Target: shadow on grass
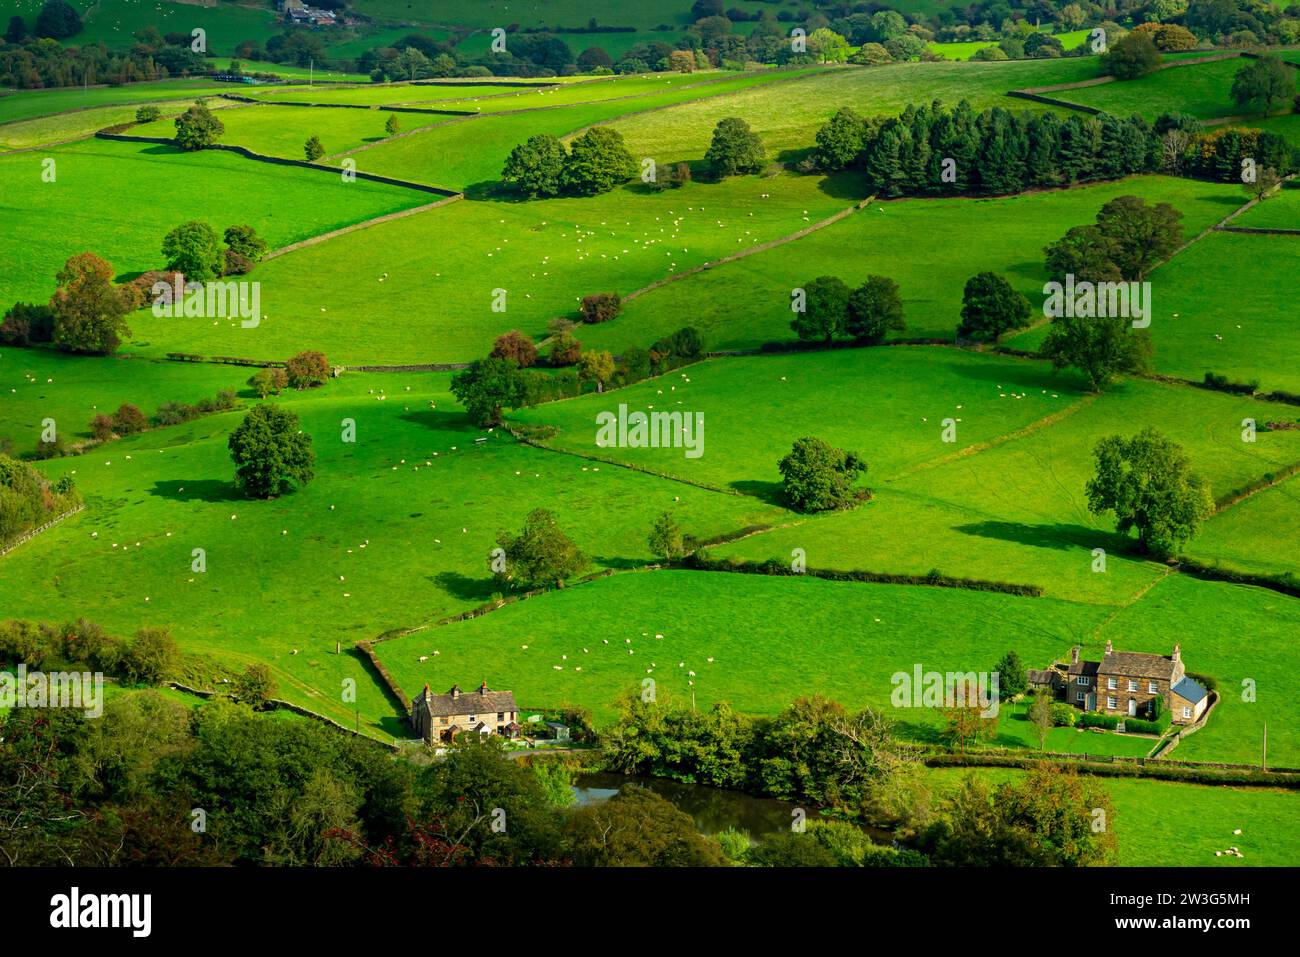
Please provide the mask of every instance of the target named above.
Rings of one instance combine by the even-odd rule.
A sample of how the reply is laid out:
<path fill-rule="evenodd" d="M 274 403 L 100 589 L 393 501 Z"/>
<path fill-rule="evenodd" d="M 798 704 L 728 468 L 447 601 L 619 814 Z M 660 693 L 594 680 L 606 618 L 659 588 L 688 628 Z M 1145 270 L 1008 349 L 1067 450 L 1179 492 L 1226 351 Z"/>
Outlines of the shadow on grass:
<path fill-rule="evenodd" d="M 1001 521 L 984 521 L 976 523 L 955 526 L 955 530 L 965 534 L 1042 548 L 1061 550 L 1105 548 L 1108 554 L 1125 554 L 1131 550 L 1131 540 L 1120 534 L 1072 524 L 1054 524 L 1034 525 L 1025 523 Z"/>
<path fill-rule="evenodd" d="M 193 479 L 191 480 L 177 480 L 157 481 L 149 490 L 149 494 L 179 501 L 203 501 L 208 502 L 249 501 L 231 481 L 212 479 Z"/>
<path fill-rule="evenodd" d="M 408 422 L 428 430 L 451 433 L 461 437 L 468 444 L 472 444 L 472 438 L 488 435 L 485 431 L 475 428 L 470 422 L 464 411 L 458 407 L 453 409 L 424 409 L 405 411 L 399 417 L 400 421 Z"/>
<path fill-rule="evenodd" d="M 997 363 L 989 362 L 971 362 L 953 363 L 950 370 L 953 375 L 963 378 L 993 383 L 999 386 L 1006 386 L 1005 392 L 1033 388 L 1053 393 L 1066 393 L 1067 398 L 1074 398 L 1083 390 L 1078 386 L 1081 381 L 1073 374 L 1055 374 L 1048 363 L 1017 362 L 1013 368 L 1008 368 L 1006 363 L 1011 361 L 989 351 L 985 355 L 1002 361 Z M 1051 411 L 1061 411 L 1062 406 Z"/>
<path fill-rule="evenodd" d="M 476 578 L 452 571 L 444 571 L 427 578 L 454 598 L 464 601 L 486 602 L 495 593 L 502 590 L 502 586 L 490 577 Z"/>
<path fill-rule="evenodd" d="M 593 564 L 606 568 L 621 570 L 627 570 L 640 568 L 647 564 L 647 560 L 642 560 L 620 557 L 598 556 L 591 556 Z"/>
<path fill-rule="evenodd" d="M 742 494 L 757 498 L 765 503 L 781 507 L 785 506 L 782 483 L 778 482 L 747 480 L 730 482 L 728 487 Z"/>

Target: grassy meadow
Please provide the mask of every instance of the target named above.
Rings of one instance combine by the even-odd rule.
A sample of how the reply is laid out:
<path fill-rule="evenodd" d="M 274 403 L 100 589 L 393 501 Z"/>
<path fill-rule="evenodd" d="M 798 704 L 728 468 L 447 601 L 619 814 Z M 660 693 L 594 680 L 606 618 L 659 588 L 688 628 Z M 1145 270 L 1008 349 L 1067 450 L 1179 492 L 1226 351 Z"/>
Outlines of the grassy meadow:
<path fill-rule="evenodd" d="M 327 239 L 258 264 L 262 322 L 132 316 L 117 357 L 74 356 L 0 343 L 0 442 L 28 454 L 51 417 L 66 440 L 88 440 L 92 416 L 131 401 L 145 412 L 237 389 L 238 408 L 37 464 L 47 478 L 73 477 L 87 507 L 0 559 L 0 618 L 93 619 L 119 635 L 153 624 L 171 628 L 193 681 L 211 686 L 255 661 L 270 666 L 282 697 L 385 741 L 411 738 L 410 723 L 353 644 L 385 635 L 375 652 L 406 693 L 489 682 L 531 709 L 581 705 L 603 722 L 649 677 L 662 701 L 772 715 L 809 693 L 888 709 L 909 741 L 940 742 L 940 715 L 890 704 L 895 671 L 986 671 L 1013 648 L 1031 668 L 1105 648 L 1166 654 L 1179 641 L 1189 671 L 1212 678 L 1221 697 L 1207 725 L 1174 749 L 1174 759 L 1256 764 L 1266 723 L 1271 765 L 1300 767 L 1300 709 L 1288 683 L 1300 602 L 1275 590 L 1198 579 L 1142 554 L 1086 503 L 1097 441 L 1152 426 L 1177 442 L 1220 498 L 1300 463 L 1297 407 L 1146 378 L 1127 378 L 1094 396 L 1080 376 L 1037 359 L 940 344 L 716 356 L 624 388 L 506 412 L 506 426 L 538 430 L 540 446 L 471 424 L 442 371 L 355 372 L 271 400 L 297 413 L 317 452 L 314 481 L 274 500 L 247 500 L 235 489 L 227 437 L 259 400 L 246 382 L 253 368 L 165 361 L 168 351 L 280 360 L 313 348 L 335 365 L 411 366 L 476 360 L 510 329 L 544 343 L 551 320 L 576 317 L 583 295 L 638 293 L 612 321 L 575 328 L 583 349 L 624 353 L 691 325 L 713 353 L 791 341 L 791 291 L 822 275 L 898 282 L 908 327 L 892 337 L 953 340 L 968 278 L 991 269 L 1031 300 L 1033 325 L 1005 342 L 1028 351 L 1043 341 L 1044 247 L 1123 194 L 1174 205 L 1190 240 L 1247 202 L 1241 187 L 1155 175 L 1013 197 L 870 201 L 862 174 L 801 175 L 792 168 L 836 108 L 888 115 L 930 100 L 1036 110 L 1006 91 L 1094 78 L 1096 57 L 965 64 L 975 42 L 941 62 L 520 81 L 245 87 L 194 80 L 0 95 L 0 224 L 9 254 L 0 265 L 0 304 L 48 301 L 63 261 L 87 249 L 111 262 L 119 282 L 163 265 L 162 237 L 187 220 L 250 225 L 274 249 L 434 201 L 431 194 L 212 152 L 86 138 L 155 101 L 166 115 L 134 133 L 172 136 L 172 116 L 199 96 L 236 91 L 265 103 L 221 106 L 225 143 L 295 160 L 315 134 L 334 165 L 465 191 L 466 198 Z M 1199 382 L 1206 372 L 1300 394 L 1300 346 L 1292 328 L 1300 246 L 1293 237 L 1211 232 L 1150 274 L 1155 372 Z M 1109 778 L 1123 864 L 1293 864 L 1293 793 Z M 631 0 L 453 0 L 433 10 L 401 0 L 352 0 L 370 25 L 330 38 L 333 53 L 470 26 L 462 50 L 487 44 L 484 24 L 637 26 L 637 33 L 563 33 L 574 50 L 680 36 L 690 7 Z M 509 150 L 539 132 L 567 138 L 595 124 L 612 124 L 637 160 L 696 163 L 693 183 L 660 192 L 634 181 L 597 197 L 525 201 L 496 187 Z M 1223 507 L 1184 549 L 1190 558 L 1257 575 L 1297 574 L 1298 476 Z M 589 560 L 592 577 L 460 622 L 438 623 L 518 592 L 490 577 L 489 551 L 533 509 L 546 507 Z M 657 568 L 648 535 L 665 511 L 714 558 L 788 562 L 801 554 L 812 569 L 943 575 L 1039 586 L 1041 598 L 963 589 Z M 82 39 L 120 46 L 145 22 L 183 30 L 218 18 L 208 40 L 223 65 L 235 43 L 281 32 L 270 8 L 106 0 L 93 6 Z M 1124 115 L 1177 109 L 1208 119 L 1230 116 L 1234 59 L 1059 94 Z M 865 458 L 867 500 L 852 510 L 809 515 L 786 508 L 778 463 L 801 436 L 816 436 Z M 597 446 L 597 414 L 619 409 L 704 415 L 704 453 Z M 777 167 L 715 183 L 700 164 L 718 119 L 747 119 Z M 1049 750 L 1134 757 L 1149 752 L 1150 738 L 1054 728 Z M 1286 189 L 1235 221 L 1241 227 L 1300 228 L 1300 190 Z M 993 746 L 1038 749 L 1022 703 L 1003 709 Z M 476 113 L 467 118 L 377 110 L 401 104 Z M 1300 116 L 1261 121 L 1300 142 Z M 1243 419 L 1259 423 L 1255 442 L 1242 441 Z M 1212 856 L 1236 842 L 1246 861 Z M 269 103 L 337 103 L 341 108 L 293 108 Z M 207 571 L 192 571 L 193 549 L 204 549 Z M 950 787 L 959 771 L 930 774 Z M 749 13 L 772 5 L 734 0 Z"/>
<path fill-rule="evenodd" d="M 187 154 L 169 146 L 89 140 L 39 153 L 29 152 L 0 157 L 0 179 L 6 186 L 0 205 L 0 229 L 13 240 L 13 253 L 6 268 L 6 299 L 46 301 L 55 289 L 55 275 L 70 256 L 89 250 L 112 263 L 119 278 L 164 266 L 160 247 L 166 232 L 191 219 L 202 217 L 219 231 L 235 223 L 249 223 L 274 248 L 366 219 L 426 203 L 432 197 L 416 191 L 363 181 L 347 183 L 324 172 L 308 172 L 257 163 L 228 152 L 208 151 Z M 45 158 L 54 160 L 55 182 L 42 181 Z M 27 215 L 31 208 L 43 209 L 42 219 Z M 184 189 L 172 188 L 173 176 L 186 185 Z M 56 232 L 49 229 L 51 220 L 60 224 Z M 112 191 L 105 190 L 106 181 L 116 184 Z M 204 197 L 197 209 L 194 196 Z"/>

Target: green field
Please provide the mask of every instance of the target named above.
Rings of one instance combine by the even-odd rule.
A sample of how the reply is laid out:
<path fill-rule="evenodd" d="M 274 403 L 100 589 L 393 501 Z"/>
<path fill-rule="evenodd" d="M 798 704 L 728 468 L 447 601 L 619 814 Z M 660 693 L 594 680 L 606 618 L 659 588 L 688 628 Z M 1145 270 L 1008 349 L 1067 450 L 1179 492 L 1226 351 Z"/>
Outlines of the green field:
<path fill-rule="evenodd" d="M 790 340 L 790 291 L 820 275 L 835 274 L 854 286 L 871 274 L 888 275 L 899 284 L 908 327 L 902 336 L 948 337 L 955 333 L 964 284 L 972 275 L 987 269 L 1003 274 L 1035 304 L 1041 303 L 1046 277 L 1042 249 L 1075 225 L 1090 222 L 1105 201 L 1126 193 L 1139 193 L 1151 201 L 1168 201 L 1184 213 L 1183 225 L 1188 238 L 1242 206 L 1246 197 L 1232 186 L 1158 177 L 1141 177 L 1056 193 L 1040 193 L 1005 199 L 921 199 L 878 203 L 802 240 L 672 283 L 628 304 L 623 316 L 587 333 L 592 345 L 617 348 L 670 332 L 679 325 L 675 317 L 689 314 L 711 349 L 753 348 L 767 341 Z M 917 256 L 914 245 L 917 236 L 933 237 L 927 255 Z M 959 235 L 960 242 L 944 242 L 940 237 Z"/>
<path fill-rule="evenodd" d="M 920 662 L 928 671 L 986 670 L 1012 644 L 1029 660 L 1045 660 L 1064 653 L 1100 620 L 1098 609 L 1073 603 L 911 586 L 869 585 L 719 573 L 660 571 L 619 575 L 519 603 L 466 622 L 442 626 L 377 644 L 377 654 L 407 692 L 416 694 L 425 683 L 438 687 L 487 679 L 491 686 L 512 687 L 523 707 L 539 708 L 580 700 L 604 719 L 612 715 L 618 698 L 652 677 L 659 700 L 688 706 L 693 688 L 699 706 L 725 700 L 741 711 L 772 715 L 798 696 L 817 692 L 855 708 L 868 704 L 886 708 L 913 736 L 932 736 L 937 717 L 928 709 L 894 709 L 889 704 L 892 674 Z M 924 649 L 915 644 L 918 633 L 930 636 Z"/>
<path fill-rule="evenodd" d="M 1236 115 L 1242 111 L 1232 100 L 1230 93 L 1233 78 L 1248 62 L 1240 58 L 1161 70 L 1135 81 L 1119 81 L 1092 87 L 1063 91 L 1054 95 L 1067 101 L 1099 108 L 1120 116 L 1127 116 L 1135 113 L 1151 120 L 1168 111 L 1186 112 L 1205 120 Z"/>
<path fill-rule="evenodd" d="M 1300 186 L 1293 184 L 1286 184 L 1280 191 L 1268 197 L 1237 220 L 1232 225 L 1253 228 L 1288 229 L 1300 232 Z"/>
<path fill-rule="evenodd" d="M 581 104 L 534 112 L 516 112 L 485 116 L 467 121 L 454 120 L 437 126 L 416 137 L 404 138 L 371 150 L 357 158 L 362 169 L 458 189 L 498 182 L 503 164 L 512 149 L 531 135 L 542 133 L 561 136 L 634 112 L 652 110 L 700 98 L 716 98 L 727 103 L 738 103 L 740 91 L 773 83 L 783 87 L 801 85 L 799 77 L 812 71 L 792 70 L 740 75 L 715 83 L 693 86 L 686 85 L 633 99 Z M 657 151 L 646 152 L 629 143 L 634 156 L 664 156 Z"/>
<path fill-rule="evenodd" d="M 201 215 L 219 230 L 236 223 L 250 223 L 273 248 L 372 217 L 429 202 L 429 194 L 362 181 L 346 183 L 326 173 L 313 173 L 256 163 L 230 153 L 207 151 L 188 155 L 167 146 L 91 140 L 42 152 L 0 157 L 0 179 L 6 186 L 0 205 L 0 229 L 14 241 L 6 276 L 6 299 L 46 301 L 55 288 L 55 275 L 68 257 L 89 250 L 112 263 L 120 277 L 164 266 L 160 251 L 163 236 L 175 226 Z M 57 181 L 42 182 L 42 161 L 47 155 L 56 161 Z M 42 220 L 27 215 L 31 208 L 39 208 L 61 227 L 53 234 Z M 185 189 L 164 188 L 178 175 Z M 117 184 L 111 191 L 105 189 L 106 181 Z M 198 209 L 193 196 L 204 197 Z"/>
<path fill-rule="evenodd" d="M 1300 346 L 1292 326 L 1294 298 L 1279 277 L 1292 273 L 1300 262 L 1300 243 L 1294 237 L 1249 235 L 1216 232 L 1154 273 L 1152 290 L 1153 316 L 1151 330 L 1156 350 L 1156 363 L 1160 371 L 1200 381 L 1209 370 L 1241 382 L 1258 380 L 1264 390 L 1281 389 L 1300 393 Z M 1233 224 L 1255 225 L 1254 209 Z M 1264 203 L 1285 203 L 1279 198 Z"/>
<path fill-rule="evenodd" d="M 1265 575 L 1300 574 L 1300 565 L 1293 545 L 1300 533 L 1300 479 L 1294 477 L 1238 503 L 1210 521 L 1190 551 L 1193 557 L 1206 561 L 1219 561 L 1230 567 Z M 1271 419 L 1295 423 L 1297 416 L 1293 409 L 1261 410 L 1259 421 L 1261 426 Z"/>
<path fill-rule="evenodd" d="M 0 125 L 0 151 L 16 150 L 71 142 L 91 136 L 98 130 L 134 121 L 137 105 L 127 105 L 80 110 Z M 170 124 L 175 116 L 189 107 L 195 101 L 183 100 L 169 100 L 160 104 L 160 108 L 167 119 L 163 122 Z"/>
<path fill-rule="evenodd" d="M 812 145 L 817 130 L 839 108 L 847 105 L 864 114 L 898 114 L 909 104 L 929 103 L 936 98 L 952 105 L 966 98 L 976 110 L 995 105 L 1016 109 L 1030 108 L 1029 103 L 1005 97 L 1007 90 L 1087 79 L 1095 75 L 1096 61 L 1088 57 L 1051 60 L 1031 60 L 969 65 L 955 62 L 900 64 L 877 68 L 849 66 L 822 69 L 808 80 L 767 90 L 755 90 L 717 101 L 703 101 L 665 113 L 653 113 L 627 118 L 614 125 L 627 139 L 634 154 L 655 155 L 667 160 L 698 159 L 704 155 L 717 122 L 726 116 L 741 116 L 761 135 L 769 154 L 783 161 L 799 157 Z"/>
<path fill-rule="evenodd" d="M 346 364 L 466 361 L 485 354 L 498 334 L 516 328 L 541 336 L 550 317 L 577 311 L 579 289 L 589 293 L 595 267 L 600 266 L 600 287 L 627 291 L 754 244 L 787 234 L 805 213 L 817 220 L 845 208 L 849 200 L 823 191 L 819 178 L 792 179 L 777 192 L 771 181 L 750 177 L 656 193 L 633 185 L 595 199 L 559 199 L 536 202 L 460 202 L 358 232 L 281 257 L 256 269 L 266 321 L 257 329 L 181 326 L 143 314 L 133 328 L 153 352 L 179 351 L 274 358 L 310 343 Z M 343 259 L 356 283 L 322 285 L 317 277 Z M 492 289 L 507 289 L 507 312 L 492 311 Z M 649 344 L 660 334 L 649 328 L 636 331 L 636 340 Z M 377 151 L 357 153 L 359 169 L 374 171 L 365 159 Z M 393 143 L 419 142 L 426 132 Z M 457 244 L 444 244 L 450 234 L 461 238 Z"/>
<path fill-rule="evenodd" d="M 497 591 L 486 564 L 498 530 L 519 525 L 528 510 L 544 505 L 583 529 L 577 540 L 600 568 L 648 562 L 646 506 L 680 509 L 684 519 L 706 536 L 772 519 L 776 511 L 754 501 L 675 486 L 613 467 L 596 471 L 582 461 L 526 448 L 497 432 L 484 448 L 473 448 L 474 431 L 445 393 L 445 378 L 373 376 L 343 377 L 321 392 L 286 397 L 316 439 L 318 479 L 299 493 L 268 504 L 247 502 L 233 488 L 225 436 L 243 414 L 238 411 L 140 435 L 50 466 L 51 474 L 74 474 L 88 508 L 7 557 L 2 599 L 7 617 L 90 617 L 112 630 L 169 622 L 183 650 L 215 656 L 235 667 L 259 659 L 274 667 L 284 697 L 351 723 L 353 710 L 339 702 L 340 680 L 351 675 L 361 687 L 358 708 L 368 725 L 399 735 L 401 725 L 382 693 L 351 654 L 334 655 L 334 647 L 473 607 Z M 71 378 L 66 387 L 110 405 L 124 393 Z M 341 418 L 356 420 L 359 439 L 353 447 L 337 439 Z M 209 569 L 201 578 L 190 571 L 191 549 L 206 549 Z M 146 408 L 165 391 L 157 381 L 138 390 L 139 404 Z M 210 390 L 169 386 L 171 397 L 191 401 Z M 61 596 L 57 608 L 47 601 L 51 582 Z M 394 496 L 408 503 L 396 514 Z"/>
<path fill-rule="evenodd" d="M 135 83 L 117 87 L 65 88 L 34 91 L 23 91 L 0 97 L 0 124 L 8 123 L 75 110 L 117 105 L 192 99 L 198 96 L 210 96 L 233 91 L 232 84 L 197 78 Z"/>
<path fill-rule="evenodd" d="M 1215 787 L 1154 780 L 1099 778 L 1099 783 L 1109 793 L 1115 809 L 1113 823 L 1121 866 L 1166 867 L 1234 867 L 1291 866 L 1298 849 L 1292 821 L 1295 814 L 1295 793 L 1278 789 Z M 940 768 L 927 773 L 927 781 L 940 792 L 955 788 L 969 772 L 992 785 L 1021 777 L 1021 772 L 996 769 L 957 770 Z M 1244 857 L 1214 854 L 1230 847 L 1239 847 Z M 1179 835 L 1175 842 L 1168 838 L 1174 831 Z"/>
<path fill-rule="evenodd" d="M 329 155 L 341 153 L 369 143 L 376 143 L 388 137 L 385 127 L 392 113 L 369 110 L 345 109 L 279 108 L 268 106 L 224 106 L 217 115 L 226 128 L 220 142 L 246 147 L 257 153 L 301 160 L 305 158 L 304 147 L 309 136 L 317 136 Z M 155 122 L 132 128 L 132 135 L 170 138 L 176 134 L 172 118 L 162 118 Z M 398 120 L 405 132 L 440 121 L 438 117 L 415 114 L 399 114 Z"/>
<path fill-rule="evenodd" d="M 719 555 L 787 562 L 794 548 L 803 549 L 810 567 L 923 574 L 937 567 L 947 574 L 1041 585 L 1049 595 L 1103 604 L 1124 604 L 1160 576 L 1160 567 L 1124 556 L 1127 544 L 1112 533 L 1108 518 L 1089 515 L 1082 497 L 1095 440 L 1110 433 L 1129 434 L 1148 423 L 1179 441 L 1218 495 L 1300 459 L 1300 434 L 1283 431 L 1261 434 L 1253 445 L 1240 442 L 1240 422 L 1243 417 L 1284 414 L 1285 407 L 1180 387 L 1132 382 L 1094 401 L 1022 360 L 989 358 L 936 348 L 860 350 L 805 356 L 720 360 L 692 367 L 679 378 L 655 380 L 617 394 L 630 410 L 664 409 L 705 414 L 705 454 L 694 460 L 673 449 L 598 449 L 596 443 L 595 413 L 616 407 L 609 397 L 589 396 L 515 415 L 519 421 L 559 427 L 549 445 L 778 501 L 778 463 L 796 437 L 813 433 L 862 455 L 870 466 L 863 483 L 876 491 L 874 500 L 853 512 L 810 517 L 718 549 Z M 872 382 L 833 424 L 821 422 L 823 385 L 845 395 L 859 382 Z M 1092 549 L 1100 546 L 1111 555 L 1105 575 L 1092 571 Z M 950 416 L 957 424 L 957 443 L 942 443 L 940 422 Z M 734 397 L 765 384 L 743 409 L 734 408 Z M 1019 476 L 1013 488 L 1006 487 L 1005 476 Z"/>
<path fill-rule="evenodd" d="M 972 44 L 946 44 L 947 62 L 522 81 L 304 85 L 306 70 L 263 64 L 296 84 L 257 87 L 192 80 L 0 94 L 0 314 L 16 301 L 46 303 L 66 258 L 89 250 L 111 262 L 118 282 L 164 265 L 162 237 L 185 221 L 252 225 L 271 249 L 320 240 L 256 265 L 261 323 L 133 315 L 117 356 L 96 358 L 0 344 L 0 447 L 30 457 L 50 419 L 73 446 L 90 439 L 92 418 L 132 402 L 146 413 L 236 389 L 238 408 L 36 463 L 50 480 L 72 477 L 86 507 L 0 558 L 0 619 L 93 620 L 122 636 L 148 625 L 169 627 L 184 654 L 185 683 L 213 688 L 254 662 L 270 666 L 279 696 L 386 742 L 413 736 L 407 718 L 355 643 L 382 637 L 374 651 L 405 694 L 488 681 L 531 709 L 579 705 L 604 723 L 651 678 L 660 702 L 702 709 L 721 700 L 750 715 L 774 715 L 805 694 L 887 709 L 905 741 L 943 745 L 941 714 L 891 704 L 897 671 L 988 671 L 1011 649 L 1032 669 L 1105 648 L 1181 656 L 1218 694 L 1209 721 L 1166 756 L 1179 760 L 1258 765 L 1266 725 L 1270 766 L 1300 768 L 1300 704 L 1289 688 L 1300 601 L 1277 590 L 1191 577 L 1186 564 L 1153 560 L 1087 505 L 1098 440 L 1154 427 L 1177 444 L 1223 504 L 1182 551 L 1229 574 L 1300 575 L 1300 480 L 1297 406 L 1194 387 L 1207 372 L 1300 394 L 1300 340 L 1293 329 L 1300 245 L 1293 237 L 1209 231 L 1248 200 L 1240 186 L 1155 175 L 1001 198 L 870 199 L 863 173 L 800 174 L 819 127 L 840 107 L 886 116 L 929 101 L 1040 110 L 1006 92 L 1094 78 L 1096 57 L 966 64 Z M 1154 372 L 1090 394 L 1081 375 L 1033 357 L 954 345 L 966 281 L 996 271 L 1031 301 L 1031 326 L 1004 341 L 1018 351 L 1043 342 L 1044 248 L 1124 194 L 1175 206 L 1190 245 L 1150 274 Z M 500 334 L 517 329 L 547 350 L 548 326 L 598 291 L 634 295 L 613 320 L 574 329 L 584 351 L 647 348 L 687 325 L 699 331 L 707 357 L 629 386 L 506 411 L 504 428 L 477 428 L 450 393 L 451 371 L 417 371 L 482 358 Z M 1123 864 L 1295 864 L 1294 793 L 1108 778 Z M 574 51 L 677 38 L 691 20 L 689 0 L 455 0 L 431 6 L 400 0 L 351 0 L 365 26 L 318 32 L 338 58 L 417 32 L 481 51 L 493 26 L 558 27 Z M 276 499 L 251 501 L 237 490 L 227 440 L 257 399 L 247 366 L 166 361 L 170 351 L 280 361 L 313 348 L 333 366 L 378 366 L 272 399 L 297 414 L 317 453 L 313 481 Z M 533 134 L 570 138 L 597 123 L 621 131 L 636 162 L 693 162 L 693 182 L 661 191 L 635 180 L 599 196 L 525 201 L 499 183 L 506 155 Z M 908 326 L 882 347 L 786 351 L 761 347 L 792 342 L 791 291 L 827 274 L 854 286 L 877 274 L 897 281 Z M 237 155 L 92 138 L 95 130 L 131 121 L 138 103 L 158 102 L 165 116 L 132 132 L 170 138 L 175 114 L 202 95 L 254 96 L 258 105 L 216 99 L 226 144 L 297 160 L 314 134 L 331 164 L 465 192 L 435 208 L 372 223 L 437 201 L 437 195 Z M 179 31 L 206 25 L 221 68 L 236 43 L 282 32 L 270 5 L 78 0 L 88 28 L 68 42 L 125 46 L 144 24 Z M 1178 110 L 1212 120 L 1229 116 L 1236 58 L 1058 94 L 1123 115 Z M 591 564 L 564 587 L 514 601 L 522 587 L 491 577 L 489 552 L 535 508 L 547 508 Z M 857 508 L 811 515 L 788 509 L 778 463 L 806 435 L 857 453 L 868 463 Z M 1025 592 L 662 568 L 649 534 L 665 512 L 713 559 L 989 582 Z M 618 409 L 704 416 L 703 454 L 597 445 L 597 416 Z M 715 182 L 702 161 L 718 120 L 736 116 L 762 136 L 767 167 Z M 1138 758 L 1156 743 L 1144 736 L 1055 728 L 1049 750 Z M 1289 188 L 1233 221 L 1239 227 L 1300 228 L 1300 190 Z M 991 747 L 1037 751 L 1024 701 L 1005 703 Z M 1300 115 L 1260 121 L 1300 144 Z M 798 13 L 798 5 L 729 0 L 741 10 Z M 473 112 L 466 117 L 379 110 L 399 105 Z M 36 12 L 32 0 L 0 0 L 0 12 Z M 636 32 L 578 33 L 592 19 Z M 909 0 L 905 9 L 936 13 L 943 3 Z M 204 549 L 207 571 L 192 571 L 193 549 Z M 1246 860 L 1212 856 L 1237 843 Z"/>

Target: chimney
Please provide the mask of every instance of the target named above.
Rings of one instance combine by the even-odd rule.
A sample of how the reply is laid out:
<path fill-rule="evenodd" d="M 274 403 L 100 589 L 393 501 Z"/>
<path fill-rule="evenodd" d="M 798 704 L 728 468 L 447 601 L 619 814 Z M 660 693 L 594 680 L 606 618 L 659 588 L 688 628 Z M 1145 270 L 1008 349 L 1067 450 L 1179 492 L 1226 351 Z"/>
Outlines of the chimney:
<path fill-rule="evenodd" d="M 1180 645 L 1176 643 L 1173 647 L 1172 661 L 1176 662 L 1180 662 L 1181 656 Z"/>
<path fill-rule="evenodd" d="M 484 680 L 477 691 L 481 695 L 486 694 L 489 690 L 487 683 Z"/>
<path fill-rule="evenodd" d="M 457 700 L 460 696 L 461 692 L 458 685 L 454 684 L 450 690 L 449 693 L 453 700 Z"/>
<path fill-rule="evenodd" d="M 426 683 L 423 689 L 422 697 L 426 700 L 430 697 L 430 686 Z"/>
<path fill-rule="evenodd" d="M 1078 664 L 1080 659 L 1080 646 L 1075 645 L 1072 649 L 1072 660 L 1071 658 L 1073 664 Z"/>
<path fill-rule="evenodd" d="M 1108 639 L 1105 646 L 1105 652 L 1109 654 L 1113 652 L 1113 645 L 1112 640 Z"/>

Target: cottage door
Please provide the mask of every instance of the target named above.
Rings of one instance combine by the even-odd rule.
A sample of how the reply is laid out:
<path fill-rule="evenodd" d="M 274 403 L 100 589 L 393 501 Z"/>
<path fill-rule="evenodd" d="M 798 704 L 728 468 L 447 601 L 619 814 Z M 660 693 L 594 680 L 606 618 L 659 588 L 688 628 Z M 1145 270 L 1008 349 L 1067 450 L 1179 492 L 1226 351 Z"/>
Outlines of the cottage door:
<path fill-rule="evenodd" d="M 1135 699 L 1130 698 L 1128 701 L 1128 716 L 1132 717 L 1136 716 L 1137 708 Z"/>

